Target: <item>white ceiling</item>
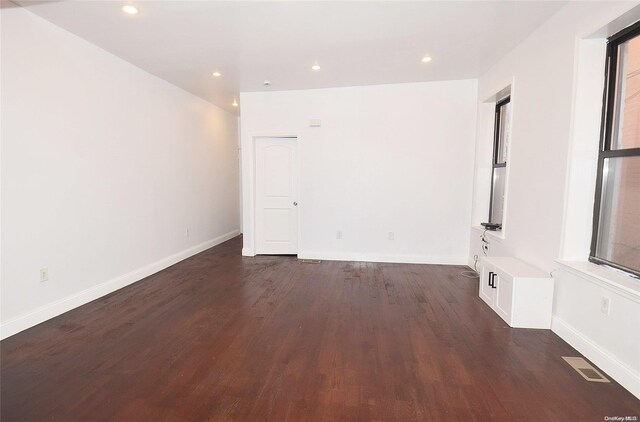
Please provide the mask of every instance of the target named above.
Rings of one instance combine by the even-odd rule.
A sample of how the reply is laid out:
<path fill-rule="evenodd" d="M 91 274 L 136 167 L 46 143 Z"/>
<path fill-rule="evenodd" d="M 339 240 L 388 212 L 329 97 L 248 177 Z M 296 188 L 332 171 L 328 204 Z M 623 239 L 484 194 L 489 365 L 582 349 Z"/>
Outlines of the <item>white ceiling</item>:
<path fill-rule="evenodd" d="M 250 2 L 185 1 L 68 1 L 34 2 L 18 0 L 16 2 L 38 15 L 161 78 L 232 112 L 239 111 L 230 105 L 241 91 L 284 90 L 475 78 L 511 49 L 562 6 L 565 2 L 526 1 L 472 2 L 320 2 L 268 1 Z M 119 9 L 128 2 L 139 9 L 137 16 L 126 15 Z M 421 58 L 428 53 L 433 59 L 430 64 L 421 63 Z M 311 71 L 311 67 L 316 62 L 323 68 L 318 72 Z M 210 75 L 218 69 L 223 75 L 217 79 Z M 272 82 L 270 89 L 263 86 L 265 78 Z"/>

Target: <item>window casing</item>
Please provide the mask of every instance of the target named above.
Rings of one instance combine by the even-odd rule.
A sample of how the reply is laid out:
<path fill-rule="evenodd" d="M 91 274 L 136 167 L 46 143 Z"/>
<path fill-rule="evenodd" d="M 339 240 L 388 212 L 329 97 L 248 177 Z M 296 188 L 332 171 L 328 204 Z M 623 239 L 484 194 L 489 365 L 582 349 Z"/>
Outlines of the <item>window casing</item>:
<path fill-rule="evenodd" d="M 493 154 L 492 159 L 491 188 L 489 210 L 489 223 L 499 224 L 502 225 L 503 219 L 506 178 L 506 171 L 510 132 L 511 112 L 510 96 L 496 102 L 495 116 Z"/>
<path fill-rule="evenodd" d="M 606 72 L 602 119 L 601 138 L 598 160 L 592 239 L 589 260 L 598 264 L 605 264 L 640 276 L 640 23 L 637 23 L 610 38 L 607 45 Z"/>

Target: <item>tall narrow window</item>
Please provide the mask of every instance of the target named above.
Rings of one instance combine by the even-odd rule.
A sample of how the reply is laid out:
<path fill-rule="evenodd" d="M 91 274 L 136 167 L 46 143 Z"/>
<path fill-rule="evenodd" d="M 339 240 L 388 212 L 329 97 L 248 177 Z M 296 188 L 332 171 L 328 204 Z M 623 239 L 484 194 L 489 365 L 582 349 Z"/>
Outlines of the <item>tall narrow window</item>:
<path fill-rule="evenodd" d="M 609 38 L 607 49 L 607 74 L 604 98 L 602 126 L 602 136 L 598 164 L 598 175 L 594 211 L 593 234 L 590 257 L 590 261 L 616 267 L 640 276 L 640 22 Z"/>
<path fill-rule="evenodd" d="M 507 159 L 509 144 L 511 113 L 511 109 L 510 96 L 496 103 L 495 116 L 494 139 L 494 145 L 492 163 L 491 192 L 490 196 L 489 219 L 489 223 L 496 224 L 501 228 L 503 221 Z"/>

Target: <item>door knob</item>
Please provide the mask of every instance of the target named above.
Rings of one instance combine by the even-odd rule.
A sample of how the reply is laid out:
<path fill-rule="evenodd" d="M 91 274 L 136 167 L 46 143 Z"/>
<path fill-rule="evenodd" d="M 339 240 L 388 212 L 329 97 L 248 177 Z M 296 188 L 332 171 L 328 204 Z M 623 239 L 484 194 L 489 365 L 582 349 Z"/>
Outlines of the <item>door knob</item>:
<path fill-rule="evenodd" d="M 295 206 L 299 205 L 298 204 L 298 203 L 294 201 L 293 204 Z"/>

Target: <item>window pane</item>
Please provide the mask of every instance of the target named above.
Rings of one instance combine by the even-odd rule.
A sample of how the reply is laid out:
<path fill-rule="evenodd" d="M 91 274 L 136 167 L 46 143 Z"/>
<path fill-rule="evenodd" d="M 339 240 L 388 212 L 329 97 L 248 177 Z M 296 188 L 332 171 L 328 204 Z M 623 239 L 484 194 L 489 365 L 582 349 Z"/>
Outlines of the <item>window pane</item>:
<path fill-rule="evenodd" d="M 506 167 L 497 167 L 493 169 L 493 185 L 491 203 L 491 209 L 490 222 L 502 224 L 503 219 L 504 203 L 506 172 Z"/>
<path fill-rule="evenodd" d="M 611 149 L 640 148 L 640 35 L 621 44 L 618 51 L 618 73 L 616 83 L 616 92 Z"/>
<path fill-rule="evenodd" d="M 509 145 L 510 127 L 511 113 L 511 103 L 509 102 L 504 105 L 500 107 L 500 126 L 498 132 L 498 142 L 497 159 L 497 163 L 505 163 L 507 158 L 507 154 Z"/>
<path fill-rule="evenodd" d="M 640 156 L 608 158 L 604 162 L 600 218 L 597 249 L 596 256 L 614 263 L 631 269 L 640 271 Z"/>

